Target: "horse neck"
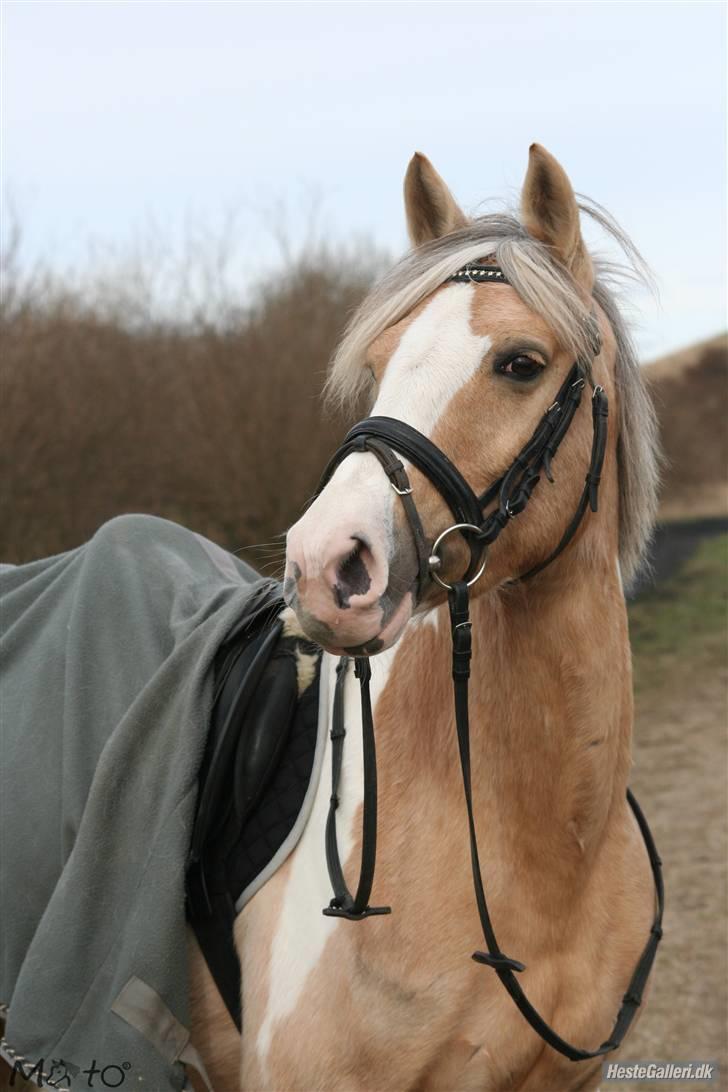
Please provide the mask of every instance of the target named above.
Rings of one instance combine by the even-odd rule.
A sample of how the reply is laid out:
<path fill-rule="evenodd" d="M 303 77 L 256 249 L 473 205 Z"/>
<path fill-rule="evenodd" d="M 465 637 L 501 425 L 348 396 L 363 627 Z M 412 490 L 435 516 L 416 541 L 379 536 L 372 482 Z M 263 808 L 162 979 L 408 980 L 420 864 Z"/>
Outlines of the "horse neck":
<path fill-rule="evenodd" d="M 500 816 L 508 818 L 521 846 L 530 843 L 540 854 L 547 839 L 563 860 L 577 862 L 597 848 L 613 806 L 623 807 L 630 758 L 632 723 L 631 667 L 623 590 L 615 561 L 606 558 L 582 568 L 572 556 L 556 566 L 532 587 L 515 586 L 473 603 L 474 656 L 471 689 L 471 715 L 474 774 L 490 786 Z"/>
<path fill-rule="evenodd" d="M 477 825 L 533 881 L 558 885 L 595 856 L 614 809 L 623 809 L 630 755 L 632 719 L 631 670 L 624 597 L 615 558 L 605 555 L 582 567 L 572 551 L 530 585 L 514 585 L 476 597 L 472 603 L 473 653 L 470 687 L 470 735 Z M 449 676 L 451 641 L 445 605 L 428 621 L 418 623 L 402 651 L 404 669 L 392 672 L 392 701 L 383 703 L 382 743 L 383 789 L 395 769 L 399 794 L 404 770 L 410 769 L 414 794 L 418 778 L 431 779 L 442 807 L 447 799 L 455 814 L 462 818 L 462 790 L 455 742 L 452 685 Z"/>

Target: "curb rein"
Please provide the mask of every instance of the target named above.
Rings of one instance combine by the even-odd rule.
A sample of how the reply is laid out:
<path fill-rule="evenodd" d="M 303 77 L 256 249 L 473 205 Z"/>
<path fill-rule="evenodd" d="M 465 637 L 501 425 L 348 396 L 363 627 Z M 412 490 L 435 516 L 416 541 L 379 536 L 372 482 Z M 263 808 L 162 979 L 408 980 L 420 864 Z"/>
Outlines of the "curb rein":
<path fill-rule="evenodd" d="M 542 471 L 552 483 L 551 463 L 579 407 L 587 379 L 592 387 L 592 449 L 584 487 L 573 517 L 553 552 L 518 578 L 526 581 L 549 565 L 572 540 L 587 510 L 597 511 L 600 476 L 606 448 L 608 405 L 605 389 L 592 383 L 589 365 L 577 359 L 534 432 L 502 477 L 477 497 L 451 460 L 431 441 L 407 423 L 379 415 L 362 420 L 351 429 L 325 469 L 316 494 L 320 493 L 341 461 L 354 452 L 369 452 L 376 456 L 404 507 L 418 555 L 418 594 L 430 577 L 447 591 L 452 635 L 452 668 L 457 737 L 468 820 L 472 873 L 477 906 L 487 950 L 474 952 L 472 959 L 493 969 L 525 1019 L 547 1044 L 572 1061 L 590 1060 L 618 1049 L 639 1007 L 662 933 L 664 890 L 660 859 L 645 817 L 629 788 L 626 796 L 642 835 L 652 870 L 656 896 L 656 910 L 649 938 L 630 980 L 609 1038 L 593 1051 L 580 1049 L 558 1036 L 529 1001 L 515 977 L 526 965 L 502 952 L 496 938 L 487 905 L 478 854 L 471 781 L 468 687 L 472 646 L 468 590 L 484 572 L 488 549 L 512 519 L 525 509 Z M 377 806 L 376 754 L 369 683 L 372 671 L 368 657 L 353 658 L 361 693 L 364 785 L 360 876 L 355 896 L 347 888 L 338 852 L 336 818 L 344 739 L 344 686 L 350 657 L 342 656 L 337 667 L 332 724 L 332 789 L 326 827 L 326 860 L 334 895 L 323 915 L 358 920 L 391 912 L 391 908 L 369 906 L 376 858 Z M 456 522 L 441 533 L 430 548 L 414 501 L 407 472 L 393 447 L 427 477 L 450 508 Z M 459 530 L 471 549 L 468 569 L 461 579 L 449 585 L 439 575 L 442 563 L 438 550 L 447 536 Z M 506 276 L 498 266 L 471 262 L 446 280 L 458 283 L 506 283 Z M 593 313 L 589 331 L 594 357 L 600 353 L 602 343 Z M 486 516 L 482 511 L 497 499 L 497 504 Z"/>

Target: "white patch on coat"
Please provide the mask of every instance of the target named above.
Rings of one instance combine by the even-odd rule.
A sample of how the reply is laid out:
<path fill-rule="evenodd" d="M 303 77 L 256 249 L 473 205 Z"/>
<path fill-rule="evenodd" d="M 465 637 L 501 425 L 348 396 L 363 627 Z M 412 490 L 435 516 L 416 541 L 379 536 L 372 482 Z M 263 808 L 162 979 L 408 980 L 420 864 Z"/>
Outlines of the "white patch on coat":
<path fill-rule="evenodd" d="M 476 335 L 471 328 L 470 319 L 475 287 L 452 284 L 437 293 L 417 318 L 407 328 L 386 367 L 372 414 L 394 417 L 411 425 L 429 438 L 451 400 L 476 372 L 492 341 L 487 335 Z"/>
<path fill-rule="evenodd" d="M 469 323 L 474 292 L 473 286 L 452 285 L 437 293 L 403 335 L 386 368 L 372 415 L 389 416 L 408 423 L 429 437 L 453 397 L 474 375 L 491 343 L 490 338 L 474 334 Z M 264 1068 L 276 1025 L 294 1011 L 303 996 L 307 978 L 316 967 L 334 930 L 352 926 L 341 919 L 324 917 L 322 910 L 332 896 L 325 858 L 325 830 L 330 794 L 331 742 L 328 738 L 322 774 L 308 823 L 291 859 L 291 865 L 283 895 L 283 906 L 272 941 L 268 1001 L 255 1046 Z M 367 531 L 366 520 L 378 520 L 380 535 L 392 530 L 395 496 L 377 459 L 370 452 L 351 455 L 339 465 L 329 485 L 308 511 L 317 510 L 318 548 L 344 519 L 361 516 L 363 533 Z M 352 823 L 364 797 L 359 689 L 351 663 L 346 685 L 345 718 L 347 729 L 337 815 L 337 832 L 341 861 L 346 862 L 353 848 L 356 832 Z M 375 718 L 377 700 L 385 688 L 397 646 L 373 658 L 371 692 Z M 330 717 L 336 678 L 336 659 L 326 654 L 322 672 L 322 695 Z M 438 626 L 437 611 L 430 611 L 415 624 Z M 352 862 L 347 879 L 351 887 L 356 884 L 359 861 Z"/>
<path fill-rule="evenodd" d="M 325 828 L 331 791 L 331 742 L 328 735 L 336 678 L 337 658 L 324 653 L 321 700 L 327 704 L 327 741 L 319 785 L 308 822 L 301 838 L 291 857 L 291 867 L 283 893 L 282 908 L 272 941 L 267 1007 L 258 1034 L 256 1046 L 261 1065 L 265 1066 L 276 1024 L 293 1012 L 303 995 L 308 976 L 315 968 L 333 931 L 352 924 L 342 919 L 326 917 L 321 913 L 332 897 L 325 856 Z M 347 675 L 344 712 L 346 730 L 337 815 L 337 836 L 341 861 L 344 865 L 350 889 L 354 890 L 358 877 L 359 859 L 345 866 L 353 849 L 356 833 L 354 820 L 363 799 L 363 768 L 359 687 L 350 661 Z M 376 656 L 372 662 L 371 696 L 375 719 L 377 700 L 385 688 L 397 646 Z"/>
<path fill-rule="evenodd" d="M 491 344 L 491 337 L 477 335 L 471 330 L 470 320 L 475 287 L 453 284 L 435 294 L 431 301 L 407 328 L 387 365 L 371 416 L 388 416 L 408 423 L 429 438 L 452 399 L 476 372 Z M 316 510 L 318 534 L 314 547 L 323 550 L 334 530 L 345 519 L 361 519 L 361 530 L 377 541 L 390 541 L 394 519 L 394 502 L 399 503 L 377 458 L 372 453 L 353 453 L 338 466 L 330 482 L 308 511 Z M 314 552 L 311 561 L 320 561 Z"/>
<path fill-rule="evenodd" d="M 439 605 L 420 613 L 414 615 L 408 624 L 408 628 L 419 629 L 430 627 L 437 633 L 439 626 Z"/>

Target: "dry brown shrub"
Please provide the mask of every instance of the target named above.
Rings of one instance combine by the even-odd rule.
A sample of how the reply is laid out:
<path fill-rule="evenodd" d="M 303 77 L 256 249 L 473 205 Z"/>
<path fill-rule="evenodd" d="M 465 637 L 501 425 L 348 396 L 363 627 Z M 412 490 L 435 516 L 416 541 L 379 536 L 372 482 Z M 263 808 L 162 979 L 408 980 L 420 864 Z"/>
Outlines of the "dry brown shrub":
<path fill-rule="evenodd" d="M 2 428 L 0 436 L 0 480 L 2 484 L 0 558 L 16 563 L 66 550 L 86 540 L 105 520 L 124 512 L 147 512 L 175 520 L 234 550 L 272 541 L 294 520 L 314 488 L 321 466 L 343 432 L 344 422 L 324 416 L 320 398 L 327 362 L 348 316 L 365 291 L 380 261 L 366 246 L 344 253 L 322 245 L 308 248 L 252 290 L 242 305 L 223 278 L 217 258 L 197 276 L 198 296 L 192 299 L 190 265 L 180 272 L 178 301 L 185 303 L 173 320 L 174 300 L 167 291 L 163 319 L 148 304 L 153 279 L 139 262 L 92 282 L 62 284 L 43 272 L 22 273 L 13 242 L 3 264 L 4 285 L 0 324 L 2 344 Z M 274 565 L 282 550 L 262 548 L 247 557 L 262 567 Z"/>
<path fill-rule="evenodd" d="M 382 265 L 383 257 L 364 244 L 345 250 L 323 245 L 312 237 L 297 255 L 281 236 L 281 266 L 241 298 L 233 271 L 232 224 L 214 236 L 197 231 L 181 254 L 170 249 L 160 232 L 119 255 L 96 249 L 93 276 L 54 278 L 44 267 L 29 268 L 20 261 L 20 231 L 11 224 L 2 258 L 3 291 L 1 299 L 0 560 L 20 562 L 66 550 L 86 540 L 107 519 L 124 512 L 148 512 L 178 521 L 275 572 L 282 555 L 282 532 L 297 517 L 315 486 L 320 470 L 346 425 L 324 414 L 320 398 L 327 362 L 350 313 Z M 662 518 L 725 514 L 727 435 L 723 422 L 727 345 L 724 335 L 649 366 L 647 372 L 656 399 L 667 460 Z"/>

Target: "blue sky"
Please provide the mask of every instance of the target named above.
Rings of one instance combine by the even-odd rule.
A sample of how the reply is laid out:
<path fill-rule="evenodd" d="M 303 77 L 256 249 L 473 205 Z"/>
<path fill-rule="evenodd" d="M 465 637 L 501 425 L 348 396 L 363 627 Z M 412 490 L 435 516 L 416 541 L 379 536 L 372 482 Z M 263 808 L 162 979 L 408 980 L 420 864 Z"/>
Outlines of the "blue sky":
<path fill-rule="evenodd" d="M 170 238 L 179 238 L 189 222 L 219 227 L 233 210 L 241 282 L 274 264 L 278 252 L 271 227 L 277 207 L 286 209 L 287 232 L 295 245 L 304 238 L 313 194 L 319 209 L 319 229 L 338 240 L 367 237 L 396 254 L 406 246 L 400 187 L 406 164 L 415 148 L 428 154 L 467 210 L 474 211 L 484 199 L 516 201 L 531 141 L 542 142 L 562 161 L 576 189 L 606 205 L 638 244 L 660 283 L 659 303 L 639 294 L 636 336 L 645 360 L 726 328 L 725 5 L 711 2 L 646 2 L 314 3 L 84 2 L 4 0 L 2 18 L 2 187 L 21 215 L 27 261 L 39 256 L 58 269 L 87 262 L 89 239 L 123 248 L 152 222 Z"/>

